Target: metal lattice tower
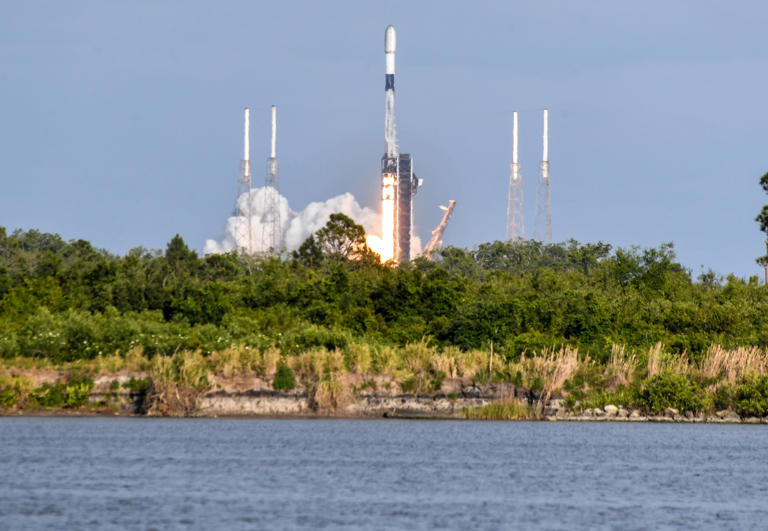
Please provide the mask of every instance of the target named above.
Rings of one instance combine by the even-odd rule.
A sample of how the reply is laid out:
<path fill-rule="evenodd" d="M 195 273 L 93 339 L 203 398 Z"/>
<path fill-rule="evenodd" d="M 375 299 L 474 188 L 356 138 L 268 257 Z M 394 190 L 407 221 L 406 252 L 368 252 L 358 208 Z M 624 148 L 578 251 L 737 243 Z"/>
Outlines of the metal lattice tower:
<path fill-rule="evenodd" d="M 508 193 L 507 217 L 506 226 L 506 240 L 525 239 L 524 216 L 523 185 L 518 158 L 518 116 L 517 111 L 513 111 L 513 155 L 512 159 Z"/>
<path fill-rule="evenodd" d="M 279 175 L 278 162 L 276 154 L 276 105 L 272 107 L 270 156 L 268 160 L 265 181 L 264 200 L 261 248 L 266 252 L 280 253 L 282 249 L 282 232 L 280 210 Z"/>
<path fill-rule="evenodd" d="M 543 153 L 539 177 L 537 185 L 537 196 L 536 215 L 534 231 L 535 239 L 548 244 L 552 243 L 551 213 L 550 192 L 550 176 L 548 156 L 548 110 L 544 108 L 543 115 Z"/>
<path fill-rule="evenodd" d="M 243 253 L 249 254 L 253 253 L 253 233 L 252 225 L 253 221 L 252 188 L 252 184 L 249 155 L 250 155 L 250 119 L 250 109 L 246 107 L 244 110 L 244 154 L 240 166 L 240 170 L 238 180 L 238 192 L 235 205 L 235 210 L 234 215 L 239 218 L 238 222 L 235 226 L 234 233 L 236 250 Z"/>

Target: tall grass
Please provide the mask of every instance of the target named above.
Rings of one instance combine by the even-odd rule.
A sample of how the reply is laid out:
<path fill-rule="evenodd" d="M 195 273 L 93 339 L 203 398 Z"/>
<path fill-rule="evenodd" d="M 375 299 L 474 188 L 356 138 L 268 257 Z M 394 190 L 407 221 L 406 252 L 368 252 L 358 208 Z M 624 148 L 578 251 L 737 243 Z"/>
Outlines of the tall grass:
<path fill-rule="evenodd" d="M 419 393 L 439 391 L 445 378 L 484 382 L 510 381 L 531 392 L 533 410 L 538 413 L 552 396 L 579 396 L 573 400 L 593 400 L 598 389 L 606 400 L 616 400 L 615 393 L 642 392 L 647 381 L 669 374 L 685 376 L 686 381 L 699 382 L 710 394 L 729 387 L 732 393 L 748 376 L 768 374 L 768 351 L 757 347 L 724 348 L 714 344 L 699 361 L 693 363 L 685 353 L 673 355 L 660 342 L 647 350 L 634 351 L 615 344 L 606 363 L 599 363 L 570 346 L 524 354 L 516 361 L 497 356 L 489 372 L 489 350 L 460 351 L 457 347 L 435 347 L 425 340 L 400 347 L 350 343 L 339 349 L 313 347 L 297 353 L 273 347 L 262 349 L 239 346 L 224 349 L 205 355 L 199 351 L 182 351 L 170 356 L 148 356 L 140 347 L 75 362 L 54 364 L 49 359 L 14 357 L 0 359 L 0 391 L 8 404 L 24 404 L 38 378 L 33 371 L 62 370 L 61 378 L 74 371 L 92 375 L 114 373 L 145 374 L 153 381 L 146 399 L 151 413 L 166 415 L 185 415 L 194 412 L 201 395 L 211 388 L 212 377 L 229 378 L 244 376 L 272 379 L 280 364 L 287 364 L 296 375 L 299 385 L 318 408 L 337 408 L 351 400 L 353 387 L 377 374 L 383 388 Z M 503 417 L 517 407 L 513 402 L 492 405 L 499 411 L 472 412 L 467 414 Z"/>
<path fill-rule="evenodd" d="M 152 382 L 148 399 L 150 405 L 148 413 L 156 415 L 179 416 L 192 414 L 197 409 L 199 397 L 210 388 L 208 363 L 199 351 L 193 352 L 184 351 L 178 353 L 171 357 L 156 356 L 152 360 L 149 373 Z"/>
<path fill-rule="evenodd" d="M 703 377 L 711 379 L 718 379 L 731 384 L 735 383 L 743 377 L 750 373 L 754 373 L 763 375 L 768 373 L 768 353 L 764 350 L 757 347 L 741 347 L 734 349 L 725 349 L 718 345 L 712 345 L 701 361 L 700 370 Z"/>
<path fill-rule="evenodd" d="M 537 418 L 536 413 L 532 407 L 525 402 L 513 398 L 509 398 L 490 404 L 475 408 L 471 407 L 465 408 L 463 412 L 465 418 L 473 420 L 528 420 Z"/>

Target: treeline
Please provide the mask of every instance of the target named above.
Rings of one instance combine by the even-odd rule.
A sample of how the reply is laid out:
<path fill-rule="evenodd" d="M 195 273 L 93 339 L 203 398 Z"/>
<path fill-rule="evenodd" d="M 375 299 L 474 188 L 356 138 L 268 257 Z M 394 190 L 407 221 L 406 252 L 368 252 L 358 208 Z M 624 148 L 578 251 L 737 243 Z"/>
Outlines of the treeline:
<path fill-rule="evenodd" d="M 275 347 L 288 354 L 318 347 L 342 348 L 353 342 L 383 347 L 423 342 L 437 348 L 490 349 L 509 360 L 555 347 L 570 346 L 598 361 L 608 359 L 613 344 L 645 350 L 660 342 L 671 352 L 686 353 L 693 362 L 715 344 L 728 348 L 751 345 L 765 347 L 768 340 L 768 290 L 753 277 L 748 280 L 705 273 L 695 278 L 677 262 L 671 243 L 649 249 L 614 249 L 606 243 L 582 244 L 575 241 L 549 245 L 534 241 L 492 242 L 470 250 L 450 247 L 437 251 L 432 262 L 423 258 L 396 267 L 380 264 L 364 246 L 362 229 L 343 215 L 334 215 L 328 225 L 288 256 L 260 258 L 231 254 L 200 257 L 176 235 L 162 252 L 138 248 L 121 257 L 96 248 L 84 240 L 65 241 L 58 235 L 18 230 L 10 234 L 0 226 L 0 357 L 43 357 L 59 362 L 93 358 L 139 348 L 147 355 L 199 350 L 205 355 L 232 346 L 248 346 L 263 350 Z"/>

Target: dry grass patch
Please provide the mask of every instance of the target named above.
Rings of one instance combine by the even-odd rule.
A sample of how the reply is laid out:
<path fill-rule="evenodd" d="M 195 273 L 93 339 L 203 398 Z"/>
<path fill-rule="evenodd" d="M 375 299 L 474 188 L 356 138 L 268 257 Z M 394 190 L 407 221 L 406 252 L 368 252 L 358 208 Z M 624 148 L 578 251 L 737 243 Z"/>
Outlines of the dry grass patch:
<path fill-rule="evenodd" d="M 721 379 L 726 383 L 733 384 L 740 380 L 748 373 L 763 374 L 768 373 L 768 356 L 765 350 L 755 347 L 741 347 L 734 349 L 725 349 L 718 345 L 714 345 L 709 348 L 700 365 L 700 370 L 703 377 L 710 379 Z"/>

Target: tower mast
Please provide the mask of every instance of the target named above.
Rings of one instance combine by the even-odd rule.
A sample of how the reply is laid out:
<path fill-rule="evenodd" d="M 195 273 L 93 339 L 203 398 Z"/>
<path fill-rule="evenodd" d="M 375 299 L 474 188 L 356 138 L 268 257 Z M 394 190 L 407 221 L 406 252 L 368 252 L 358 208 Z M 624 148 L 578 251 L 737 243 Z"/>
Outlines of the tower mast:
<path fill-rule="evenodd" d="M 506 228 L 506 240 L 525 239 L 524 218 L 523 185 L 520 170 L 520 165 L 518 161 L 518 114 L 516 110 L 513 113 L 513 151 L 508 192 L 507 219 Z"/>
<path fill-rule="evenodd" d="M 262 249 L 266 252 L 281 253 L 282 234 L 280 210 L 279 176 L 278 159 L 276 153 L 276 105 L 271 106 L 271 132 L 270 155 L 268 159 L 265 179 L 264 202 L 265 200 L 264 217 L 262 228 Z"/>
<path fill-rule="evenodd" d="M 249 254 L 253 254 L 253 236 L 252 231 L 253 215 L 252 192 L 252 183 L 250 167 L 250 110 L 247 106 L 244 110 L 243 158 L 241 161 L 238 182 L 238 194 L 236 199 L 235 214 L 239 219 L 235 229 L 235 247 L 238 251 Z"/>
<path fill-rule="evenodd" d="M 537 213 L 535 223 L 535 238 L 548 244 L 552 243 L 551 213 L 550 194 L 550 172 L 548 156 L 548 109 L 543 109 L 543 144 L 542 159 L 537 189 Z"/>

